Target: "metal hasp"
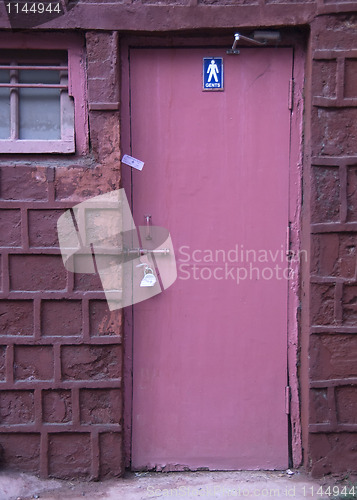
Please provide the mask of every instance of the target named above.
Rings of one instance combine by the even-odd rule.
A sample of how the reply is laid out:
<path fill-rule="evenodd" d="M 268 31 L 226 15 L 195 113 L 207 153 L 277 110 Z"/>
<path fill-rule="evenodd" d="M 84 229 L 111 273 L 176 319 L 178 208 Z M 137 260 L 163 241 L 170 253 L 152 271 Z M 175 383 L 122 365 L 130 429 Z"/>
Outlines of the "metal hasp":
<path fill-rule="evenodd" d="M 254 31 L 253 38 L 242 35 L 238 33 L 235 33 L 232 48 L 226 51 L 227 54 L 233 54 L 237 55 L 241 52 L 237 49 L 237 45 L 240 40 L 259 46 L 265 46 L 269 42 L 280 42 L 281 38 L 280 32 L 274 31 Z"/>
<path fill-rule="evenodd" d="M 146 240 L 150 240 L 152 239 L 151 232 L 151 227 L 150 229 L 151 223 L 151 215 L 146 215 L 144 216 L 146 223 L 146 237 L 145 235 Z"/>
<path fill-rule="evenodd" d="M 134 254 L 140 256 L 145 255 L 149 253 L 151 253 L 155 255 L 169 255 L 170 253 L 170 249 L 166 248 L 160 249 L 152 249 L 152 250 L 141 248 L 136 248 L 132 249 L 125 249 L 124 253 L 127 254 Z"/>

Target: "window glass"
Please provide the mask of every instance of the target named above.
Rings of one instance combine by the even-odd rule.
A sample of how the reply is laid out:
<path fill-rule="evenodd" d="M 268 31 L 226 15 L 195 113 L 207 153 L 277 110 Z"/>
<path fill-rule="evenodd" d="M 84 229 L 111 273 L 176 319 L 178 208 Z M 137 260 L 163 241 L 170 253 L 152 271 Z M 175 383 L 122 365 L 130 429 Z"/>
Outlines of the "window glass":
<path fill-rule="evenodd" d="M 48 153 L 53 154 L 62 153 L 67 154 L 76 152 L 76 142 L 75 127 L 80 127 L 76 137 L 82 153 L 87 145 L 87 140 L 85 124 L 87 118 L 83 100 L 83 95 L 81 82 L 84 81 L 84 73 L 78 58 L 78 52 L 64 50 L 28 49 L 8 48 L 0 51 L 0 154 L 25 153 Z M 71 70 L 76 65 L 79 75 Z M 72 92 L 69 96 L 69 86 Z M 75 46 L 70 42 L 71 47 Z"/>
<path fill-rule="evenodd" d="M 56 140 L 61 139 L 61 122 L 60 99 L 60 89 L 44 88 L 19 88 L 19 139 Z M 59 71 L 45 70 L 19 70 L 19 83 L 38 84 L 60 84 L 60 76 Z"/>
<path fill-rule="evenodd" d="M 0 139 L 10 139 L 10 88 L 0 88 Z M 0 83 L 9 83 L 10 79 L 10 72 L 6 70 L 0 70 Z"/>

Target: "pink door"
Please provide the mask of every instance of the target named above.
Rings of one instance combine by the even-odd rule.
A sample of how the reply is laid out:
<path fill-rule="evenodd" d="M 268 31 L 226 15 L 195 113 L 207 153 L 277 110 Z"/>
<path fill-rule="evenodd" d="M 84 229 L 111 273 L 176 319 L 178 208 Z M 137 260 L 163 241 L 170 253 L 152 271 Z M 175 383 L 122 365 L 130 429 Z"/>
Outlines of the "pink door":
<path fill-rule="evenodd" d="M 290 112 L 288 108 L 289 81 L 292 74 L 292 49 L 244 48 L 239 56 L 227 56 L 224 49 L 155 48 L 132 48 L 124 71 L 123 124 L 127 137 L 123 139 L 123 151 L 145 162 L 142 172 L 123 165 L 124 184 L 128 195 L 132 197 L 134 219 L 137 225 L 144 225 L 144 215 L 151 214 L 152 224 L 169 229 L 174 244 L 178 275 L 176 282 L 162 293 L 126 311 L 126 400 L 127 428 L 131 427 L 131 466 L 133 470 L 156 469 L 210 468 L 218 470 L 287 468 L 288 462 L 288 421 L 285 402 L 285 390 L 287 383 L 287 300 L 289 283 L 287 279 L 286 240 L 288 221 L 288 195 Z M 224 91 L 202 91 L 202 61 L 204 57 L 224 57 Z"/>

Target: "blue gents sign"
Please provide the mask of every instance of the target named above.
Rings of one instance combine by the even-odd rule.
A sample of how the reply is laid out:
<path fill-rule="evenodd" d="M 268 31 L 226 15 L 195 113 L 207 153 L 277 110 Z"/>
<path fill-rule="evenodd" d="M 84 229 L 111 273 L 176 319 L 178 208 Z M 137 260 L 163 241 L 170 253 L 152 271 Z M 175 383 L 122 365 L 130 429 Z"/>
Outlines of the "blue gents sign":
<path fill-rule="evenodd" d="M 207 58 L 203 58 L 203 90 L 223 90 L 224 86 L 223 61 L 223 58 L 219 57 Z"/>

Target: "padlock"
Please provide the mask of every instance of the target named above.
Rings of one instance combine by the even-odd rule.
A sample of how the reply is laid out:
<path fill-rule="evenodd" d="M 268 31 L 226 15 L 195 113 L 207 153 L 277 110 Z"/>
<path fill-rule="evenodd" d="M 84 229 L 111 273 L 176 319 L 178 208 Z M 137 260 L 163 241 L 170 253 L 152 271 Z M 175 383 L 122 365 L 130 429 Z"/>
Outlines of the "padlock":
<path fill-rule="evenodd" d="M 140 284 L 140 287 L 150 287 L 154 286 L 157 281 L 152 269 L 150 267 L 146 267 L 144 272 L 144 276 Z"/>

